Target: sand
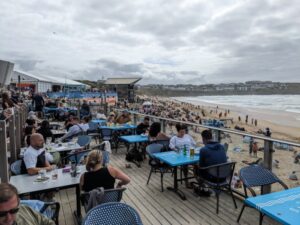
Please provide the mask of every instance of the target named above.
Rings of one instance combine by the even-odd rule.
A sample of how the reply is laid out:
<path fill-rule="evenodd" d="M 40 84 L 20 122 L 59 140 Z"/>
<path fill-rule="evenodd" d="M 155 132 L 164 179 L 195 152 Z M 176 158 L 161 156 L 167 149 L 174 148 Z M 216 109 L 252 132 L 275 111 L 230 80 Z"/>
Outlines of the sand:
<path fill-rule="evenodd" d="M 260 129 L 265 130 L 266 126 L 270 128 L 272 133 L 272 138 L 289 141 L 300 144 L 300 121 L 297 121 L 295 116 L 293 113 L 268 111 L 268 110 L 240 108 L 224 105 L 220 106 L 209 104 L 205 102 L 201 103 L 200 109 L 196 109 L 193 105 L 187 104 L 181 104 L 181 102 L 168 98 L 160 97 L 151 98 L 155 105 L 163 102 L 168 106 L 167 110 L 170 110 L 170 105 L 175 106 L 175 109 L 189 109 L 189 111 L 200 115 L 202 119 L 219 118 L 219 114 L 221 111 L 223 115 L 222 117 L 224 120 L 224 112 L 229 109 L 230 111 L 226 118 L 233 118 L 233 124 L 229 122 L 227 125 L 232 129 L 237 125 L 246 129 L 250 133 L 255 134 Z M 294 164 L 294 155 L 296 151 L 300 152 L 299 148 L 294 147 L 292 151 L 288 151 L 274 148 L 273 160 L 278 160 L 280 165 L 276 168 L 275 164 L 272 168 L 273 172 L 290 187 L 299 186 L 300 182 L 291 180 L 288 178 L 292 171 L 296 171 L 296 175 L 300 178 L 300 164 Z M 243 137 L 238 135 L 230 135 L 230 137 L 222 139 L 222 143 L 229 143 L 228 154 L 230 160 L 238 162 L 237 163 L 235 172 L 238 172 L 240 168 L 247 166 L 243 161 L 253 162 L 259 158 L 263 158 L 263 151 L 258 151 L 257 158 L 249 154 L 249 144 L 243 142 Z M 190 128 L 190 133 L 201 147 L 202 143 L 200 134 L 201 130 L 195 132 L 195 128 Z M 166 133 L 170 135 L 176 133 L 175 128 L 169 129 Z M 257 126 L 251 124 L 252 118 L 258 120 Z M 278 185 L 272 186 L 273 190 L 279 190 L 282 188 Z M 263 147 L 264 143 L 260 140 L 254 140 L 258 142 L 258 146 Z M 241 152 L 236 152 L 232 150 L 237 147 L 240 147 Z M 206 116 L 203 118 L 201 114 L 201 110 L 205 110 Z M 248 124 L 245 123 L 245 116 L 248 115 Z M 241 117 L 241 122 L 237 121 L 239 116 Z M 211 115 L 209 111 L 213 111 Z M 178 118 L 179 120 L 185 116 Z"/>

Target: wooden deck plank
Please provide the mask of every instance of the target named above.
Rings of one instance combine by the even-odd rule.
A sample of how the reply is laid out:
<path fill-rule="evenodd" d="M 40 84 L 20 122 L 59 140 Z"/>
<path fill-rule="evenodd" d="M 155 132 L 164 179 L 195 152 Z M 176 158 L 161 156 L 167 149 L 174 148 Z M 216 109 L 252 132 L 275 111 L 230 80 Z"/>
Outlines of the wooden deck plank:
<path fill-rule="evenodd" d="M 191 190 L 184 187 L 184 185 L 180 185 L 180 189 L 185 193 L 187 200 L 183 201 L 174 193 L 167 190 L 166 187 L 173 185 L 173 177 L 169 174 L 165 174 L 164 179 L 164 193 L 160 189 L 160 174 L 153 173 L 149 185 L 145 185 L 150 171 L 147 160 L 143 161 L 141 169 L 132 164 L 132 168 L 125 168 L 125 148 L 120 148 L 118 152 L 111 155 L 111 164 L 125 172 L 131 179 L 130 184 L 126 186 L 127 189 L 124 193 L 122 201 L 134 207 L 139 213 L 144 225 L 166 225 L 170 224 L 175 225 L 184 224 L 223 225 L 231 225 L 238 224 L 236 221 L 242 205 L 241 201 L 237 200 L 238 209 L 235 209 L 231 198 L 228 194 L 220 194 L 220 206 L 218 216 L 216 213 L 216 200 L 214 196 L 210 197 L 201 197 L 195 196 Z M 57 199 L 61 202 L 62 207 L 59 221 L 61 225 L 71 225 L 76 224 L 74 220 L 73 213 L 76 206 L 75 189 L 68 189 L 66 190 L 61 190 Z M 246 208 L 240 222 L 241 225 L 258 224 L 259 214 L 255 209 Z M 264 218 L 264 224 L 279 224 L 268 218 Z"/>

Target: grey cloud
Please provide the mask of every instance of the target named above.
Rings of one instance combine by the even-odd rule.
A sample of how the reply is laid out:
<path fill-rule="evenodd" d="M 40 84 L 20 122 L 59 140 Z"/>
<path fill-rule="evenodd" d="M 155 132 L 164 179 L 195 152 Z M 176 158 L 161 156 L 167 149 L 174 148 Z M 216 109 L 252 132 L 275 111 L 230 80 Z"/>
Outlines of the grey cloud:
<path fill-rule="evenodd" d="M 42 63 L 44 61 L 38 60 L 15 60 L 15 64 L 17 68 L 18 67 L 22 70 L 27 71 L 31 71 L 35 69 L 38 63 Z"/>

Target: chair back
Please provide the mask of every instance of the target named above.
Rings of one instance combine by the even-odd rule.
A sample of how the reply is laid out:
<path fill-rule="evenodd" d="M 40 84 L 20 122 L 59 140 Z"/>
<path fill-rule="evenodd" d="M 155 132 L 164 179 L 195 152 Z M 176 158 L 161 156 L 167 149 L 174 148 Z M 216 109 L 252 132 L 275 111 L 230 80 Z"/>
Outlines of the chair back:
<path fill-rule="evenodd" d="M 26 205 L 38 212 L 39 212 L 44 215 L 48 218 L 53 220 L 56 224 L 58 224 L 58 220 L 60 208 L 60 203 L 58 202 L 45 202 L 38 200 L 22 200 L 19 202 L 23 205 Z"/>
<path fill-rule="evenodd" d="M 90 137 L 92 136 L 84 135 L 80 135 L 82 136 L 78 136 L 77 143 L 79 145 L 82 147 L 87 147 L 90 143 L 92 138 Z"/>
<path fill-rule="evenodd" d="M 164 140 L 156 140 L 151 143 L 155 143 L 163 145 L 163 151 L 168 151 L 169 150 L 169 146 L 170 140 L 166 140 L 168 139 Z"/>
<path fill-rule="evenodd" d="M 79 164 L 81 159 L 82 159 L 92 150 L 85 150 L 81 151 L 78 151 L 68 154 L 66 157 L 62 158 L 62 165 L 66 165 L 67 163 L 71 161 L 72 162 L 76 162 L 74 163 Z"/>
<path fill-rule="evenodd" d="M 101 128 L 100 130 L 101 136 L 103 140 L 110 140 L 112 137 L 112 133 L 113 133 L 112 129 L 106 128 Z"/>
<path fill-rule="evenodd" d="M 267 185 L 272 184 L 278 182 L 280 182 L 280 179 L 273 173 L 269 170 L 261 166 L 257 165 L 252 165 L 242 168 L 240 171 L 240 177 L 243 183 L 246 187 L 251 187 Z"/>
<path fill-rule="evenodd" d="M 115 202 L 113 203 L 107 203 L 99 205 L 89 211 L 86 216 L 84 220 L 83 225 L 104 225 L 108 224 L 113 225 L 142 225 L 142 222 L 140 217 L 138 213 L 135 209 L 128 205 L 124 203 Z"/>
<path fill-rule="evenodd" d="M 161 151 L 164 146 L 162 144 L 152 143 L 153 144 L 149 144 L 146 148 L 146 152 L 151 156 L 155 153 L 161 152 Z"/>
<path fill-rule="evenodd" d="M 92 132 L 93 130 L 93 132 L 98 130 L 99 126 L 99 124 L 98 123 L 90 122 L 89 123 L 89 127 L 88 132 Z"/>
<path fill-rule="evenodd" d="M 232 176 L 234 171 L 235 165 L 236 162 L 228 162 L 226 163 L 218 164 L 207 168 L 207 173 L 212 176 L 216 178 L 222 179 L 229 178 L 229 180 Z"/>
<path fill-rule="evenodd" d="M 18 175 L 21 174 L 21 168 L 22 160 L 18 160 L 14 162 L 13 162 L 10 167 L 12 172 L 14 175 Z"/>

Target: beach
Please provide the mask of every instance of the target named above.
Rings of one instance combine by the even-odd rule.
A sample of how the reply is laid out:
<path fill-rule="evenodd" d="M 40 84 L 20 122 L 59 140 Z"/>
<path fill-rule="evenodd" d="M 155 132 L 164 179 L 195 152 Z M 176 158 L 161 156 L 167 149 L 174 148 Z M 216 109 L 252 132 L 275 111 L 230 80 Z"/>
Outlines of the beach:
<path fill-rule="evenodd" d="M 277 110 L 271 110 L 259 108 L 249 108 L 239 107 L 232 105 L 219 105 L 198 100 L 196 101 L 186 101 L 182 98 L 152 97 L 144 96 L 143 97 L 153 102 L 154 106 L 158 112 L 157 116 L 166 117 L 184 121 L 199 123 L 196 119 L 199 114 L 202 120 L 207 119 L 218 119 L 222 111 L 221 119 L 232 118 L 234 123 L 227 121 L 226 128 L 234 130 L 235 125 L 245 128 L 246 132 L 257 135 L 265 136 L 256 132 L 260 129 L 264 131 L 267 126 L 272 131 L 272 138 L 300 143 L 300 125 L 297 119 L 297 113 Z M 300 186 L 299 180 L 290 180 L 289 176 L 294 170 L 300 180 L 300 165 L 294 162 L 294 156 L 300 152 L 300 149 L 293 147 L 290 151 L 274 147 L 273 160 L 274 164 L 272 168 L 273 172 L 290 187 Z M 221 143 L 228 143 L 228 149 L 227 153 L 230 160 L 237 162 L 235 171 L 238 172 L 240 168 L 247 166 L 247 163 L 252 162 L 264 157 L 262 151 L 258 151 L 257 158 L 249 154 L 249 143 L 243 140 L 243 136 L 230 134 L 222 139 Z M 197 129 L 190 127 L 189 132 L 193 137 L 199 146 L 203 145 L 200 133 L 202 129 Z M 171 136 L 177 133 L 174 126 L 168 126 L 167 134 Z M 264 142 L 257 139 L 259 149 L 264 147 Z M 252 122 L 252 118 L 257 120 L 257 127 Z M 279 190 L 280 186 L 275 185 L 272 189 Z M 246 125 L 245 118 L 248 114 L 248 122 Z M 237 120 L 240 115 L 241 121 Z M 225 111 L 227 114 L 225 118 Z M 203 111 L 205 116 L 202 115 Z"/>

